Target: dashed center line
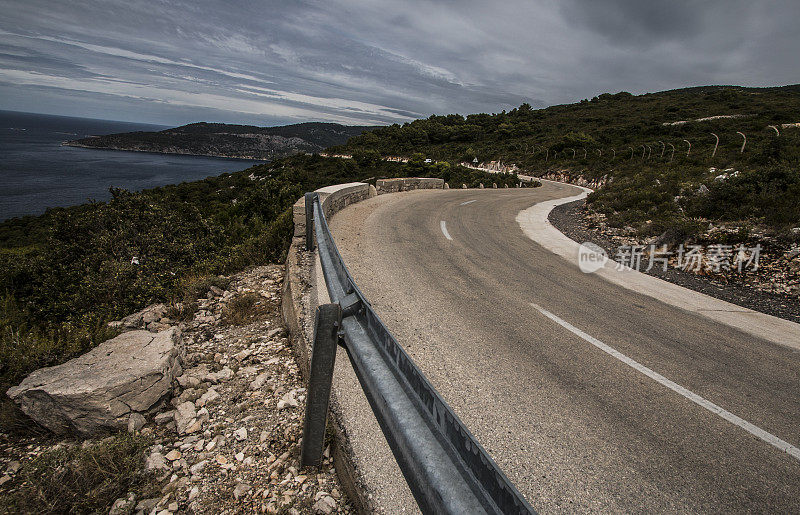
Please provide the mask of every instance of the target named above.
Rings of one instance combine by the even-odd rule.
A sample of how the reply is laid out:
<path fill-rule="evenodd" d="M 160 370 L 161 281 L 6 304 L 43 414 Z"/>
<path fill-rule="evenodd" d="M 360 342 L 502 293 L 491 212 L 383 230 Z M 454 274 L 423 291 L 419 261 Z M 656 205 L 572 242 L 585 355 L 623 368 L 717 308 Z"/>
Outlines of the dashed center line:
<path fill-rule="evenodd" d="M 445 220 L 440 222 L 440 227 L 442 232 L 446 239 L 452 241 L 453 238 L 450 235 L 447 229 Z"/>
<path fill-rule="evenodd" d="M 534 303 L 530 303 L 533 307 L 545 316 L 599 349 L 631 367 L 691 401 L 748 432 L 762 440 L 787 453 L 796 459 L 800 460 L 800 449 L 728 411 L 699 395 L 668 379 L 572 325 Z"/>
<path fill-rule="evenodd" d="M 472 200 L 471 200 L 460 203 L 460 206 L 463 206 L 474 202 L 478 199 L 474 199 Z"/>

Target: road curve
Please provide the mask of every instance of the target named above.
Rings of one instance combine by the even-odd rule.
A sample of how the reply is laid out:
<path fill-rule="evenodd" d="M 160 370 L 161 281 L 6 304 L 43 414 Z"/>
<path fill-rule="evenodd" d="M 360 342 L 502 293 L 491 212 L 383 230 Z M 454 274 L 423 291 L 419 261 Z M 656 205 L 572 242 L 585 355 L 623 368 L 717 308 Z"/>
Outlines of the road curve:
<path fill-rule="evenodd" d="M 582 272 L 574 264 L 542 248 L 524 235 L 516 221 L 517 213 L 538 202 L 577 194 L 576 188 L 558 183 L 532 189 L 421 191 L 375 197 L 342 210 L 333 219 L 330 227 L 345 261 L 361 290 L 410 355 L 529 501 L 540 511 L 761 511 L 800 512 L 800 460 L 721 415 L 727 413 L 795 448 L 800 445 L 800 352 L 777 345 Z M 653 378 L 661 377 L 691 394 L 686 396 Z M 693 395 L 724 411 L 716 412 L 698 402 Z"/>

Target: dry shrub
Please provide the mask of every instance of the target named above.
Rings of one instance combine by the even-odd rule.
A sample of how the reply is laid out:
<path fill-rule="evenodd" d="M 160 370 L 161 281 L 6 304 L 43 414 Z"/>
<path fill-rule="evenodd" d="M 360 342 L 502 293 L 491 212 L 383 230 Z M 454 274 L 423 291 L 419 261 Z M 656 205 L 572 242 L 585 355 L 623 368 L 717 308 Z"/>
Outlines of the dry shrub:
<path fill-rule="evenodd" d="M 0 505 L 10 513 L 39 513 L 43 514 L 68 513 L 88 513 L 107 512 L 116 499 L 124 496 L 133 491 L 149 495 L 154 487 L 151 475 L 143 470 L 145 459 L 144 452 L 150 443 L 145 437 L 123 433 L 118 433 L 95 444 L 84 447 L 80 445 L 71 445 L 49 450 L 24 465 L 17 475 L 15 488 L 0 499 Z"/>
<path fill-rule="evenodd" d="M 236 297 L 223 309 L 221 322 L 226 325 L 245 325 L 255 320 L 268 311 L 268 301 L 260 295 L 256 293 L 248 293 Z"/>

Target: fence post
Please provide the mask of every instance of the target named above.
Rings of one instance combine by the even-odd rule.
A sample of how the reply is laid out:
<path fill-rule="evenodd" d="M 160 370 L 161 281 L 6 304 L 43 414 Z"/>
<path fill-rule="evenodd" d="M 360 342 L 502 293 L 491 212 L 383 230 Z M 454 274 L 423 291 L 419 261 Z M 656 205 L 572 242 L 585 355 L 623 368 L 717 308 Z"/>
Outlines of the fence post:
<path fill-rule="evenodd" d="M 318 307 L 315 314 L 314 337 L 308 387 L 301 453 L 301 466 L 319 466 L 322 457 L 326 424 L 338 339 L 338 335 L 341 325 L 342 311 L 339 304 L 325 304 Z"/>
<path fill-rule="evenodd" d="M 312 191 L 308 193 L 305 193 L 305 219 L 306 223 L 305 230 L 306 245 L 305 243 L 306 250 L 310 251 L 314 251 L 314 235 L 313 212 L 313 206 L 315 195 Z"/>

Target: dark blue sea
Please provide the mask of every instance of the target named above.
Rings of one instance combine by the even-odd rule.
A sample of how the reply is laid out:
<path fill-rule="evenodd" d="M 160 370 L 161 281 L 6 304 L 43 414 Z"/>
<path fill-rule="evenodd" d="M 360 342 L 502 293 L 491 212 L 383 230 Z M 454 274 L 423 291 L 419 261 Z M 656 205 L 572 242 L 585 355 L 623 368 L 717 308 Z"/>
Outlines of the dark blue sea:
<path fill-rule="evenodd" d="M 61 142 L 89 136 L 123 132 L 161 130 L 167 127 L 113 121 L 0 111 L 0 221 L 19 216 L 41 214 L 49 207 L 63 207 L 84 203 L 90 200 L 104 201 L 110 197 L 108 190 L 112 186 L 134 191 L 165 185 L 197 180 L 227 172 L 242 170 L 259 162 L 232 159 L 88 149 L 61 146 Z"/>

